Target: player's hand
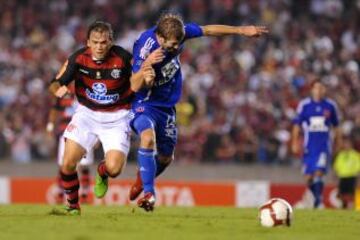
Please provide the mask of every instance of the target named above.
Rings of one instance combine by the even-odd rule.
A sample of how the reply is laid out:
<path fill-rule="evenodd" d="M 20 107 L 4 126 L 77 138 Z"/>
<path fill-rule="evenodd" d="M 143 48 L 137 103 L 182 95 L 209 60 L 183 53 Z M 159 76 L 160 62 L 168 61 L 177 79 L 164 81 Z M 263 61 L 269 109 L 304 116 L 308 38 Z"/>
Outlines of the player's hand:
<path fill-rule="evenodd" d="M 143 64 L 143 65 L 147 66 L 148 65 L 153 65 L 157 63 L 159 63 L 163 61 L 165 57 L 164 51 L 160 46 L 159 48 L 152 52 L 146 59 Z"/>
<path fill-rule="evenodd" d="M 239 27 L 239 33 L 245 36 L 250 37 L 258 37 L 269 32 L 268 28 L 265 26 L 241 26 L 243 27 Z"/>
<path fill-rule="evenodd" d="M 144 66 L 142 72 L 143 70 L 143 73 L 145 84 L 147 87 L 152 87 L 154 85 L 155 75 L 156 77 L 154 69 L 149 65 L 148 66 Z"/>
<path fill-rule="evenodd" d="M 61 98 L 63 97 L 70 92 L 68 88 L 66 86 L 62 86 L 56 90 L 55 95 L 56 97 Z"/>

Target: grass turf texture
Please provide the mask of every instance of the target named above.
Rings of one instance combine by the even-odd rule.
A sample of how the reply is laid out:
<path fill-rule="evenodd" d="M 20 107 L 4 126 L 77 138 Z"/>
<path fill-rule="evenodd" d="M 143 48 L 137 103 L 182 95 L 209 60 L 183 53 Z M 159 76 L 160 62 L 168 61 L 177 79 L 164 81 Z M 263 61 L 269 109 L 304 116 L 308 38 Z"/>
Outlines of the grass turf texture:
<path fill-rule="evenodd" d="M 55 240 L 59 239 L 73 240 L 144 239 L 148 240 L 175 239 L 197 240 L 202 239 L 206 240 L 217 239 L 282 239 L 287 240 L 302 239 L 326 240 L 333 239 L 359 239 L 360 233 L 360 212 L 336 210 L 295 210 L 295 218 L 291 227 L 264 228 L 260 226 L 257 217 L 257 209 L 215 208 L 196 207 L 192 208 L 168 207 L 157 207 L 153 213 L 146 213 L 141 209 L 129 207 L 82 206 L 82 216 L 62 216 L 53 211 L 54 207 L 46 205 L 0 205 L 0 240 L 16 239 L 37 240 L 44 239 Z"/>

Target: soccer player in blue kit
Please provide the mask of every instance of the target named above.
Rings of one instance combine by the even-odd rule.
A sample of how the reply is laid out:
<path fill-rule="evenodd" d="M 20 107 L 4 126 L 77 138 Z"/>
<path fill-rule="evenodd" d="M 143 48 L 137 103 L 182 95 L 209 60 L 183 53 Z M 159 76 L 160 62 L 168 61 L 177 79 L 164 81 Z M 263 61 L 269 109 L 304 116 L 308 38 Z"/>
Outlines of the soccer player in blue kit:
<path fill-rule="evenodd" d="M 137 73 L 142 67 L 150 67 L 145 65 L 150 65 L 154 72 L 154 77 L 145 79 L 141 83 L 132 104 L 132 110 L 134 117 L 130 124 L 133 129 L 140 137 L 140 146 L 138 150 L 138 169 L 137 178 L 130 190 L 130 200 L 135 200 L 144 190 L 144 196 L 138 200 L 137 205 L 147 211 L 151 211 L 154 209 L 155 199 L 154 180 L 156 176 L 160 175 L 173 159 L 175 146 L 177 139 L 177 134 L 175 105 L 181 97 L 182 79 L 179 56 L 184 47 L 184 42 L 189 39 L 205 36 L 241 35 L 251 37 L 257 37 L 268 32 L 268 28 L 261 26 L 238 26 L 212 25 L 200 26 L 194 23 L 184 24 L 182 19 L 179 15 L 170 13 L 164 13 L 160 18 L 155 26 L 142 33 L 134 44 L 133 51 L 133 74 L 135 78 Z"/>
<path fill-rule="evenodd" d="M 326 173 L 331 161 L 332 149 L 332 136 L 331 131 L 334 131 L 334 147 L 336 152 L 341 146 L 341 140 L 342 136 L 339 124 L 339 115 L 336 104 L 335 102 L 325 97 L 326 91 L 325 85 L 319 81 L 315 81 L 312 85 L 311 90 L 311 97 L 301 100 L 297 108 L 297 116 L 293 119 L 292 140 L 291 146 L 294 154 L 299 154 L 301 145 L 300 146 L 299 139 L 301 131 L 302 130 L 304 134 L 303 155 L 303 172 L 309 188 L 314 197 L 314 202 L 313 207 L 316 208 L 320 207 L 322 203 L 322 196 L 324 184 L 323 177 Z"/>

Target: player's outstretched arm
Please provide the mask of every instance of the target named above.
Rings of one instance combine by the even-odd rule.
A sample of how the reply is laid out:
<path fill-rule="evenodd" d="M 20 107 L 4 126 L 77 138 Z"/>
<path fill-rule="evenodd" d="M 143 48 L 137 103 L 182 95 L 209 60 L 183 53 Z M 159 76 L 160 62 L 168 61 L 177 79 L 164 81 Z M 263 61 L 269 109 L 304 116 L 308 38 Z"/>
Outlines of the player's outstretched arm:
<path fill-rule="evenodd" d="M 206 25 L 201 27 L 203 32 L 204 36 L 214 36 L 235 35 L 241 35 L 249 37 L 258 37 L 269 32 L 268 28 L 265 26 L 252 26 L 254 25 L 246 26 L 238 26 L 218 25 Z"/>

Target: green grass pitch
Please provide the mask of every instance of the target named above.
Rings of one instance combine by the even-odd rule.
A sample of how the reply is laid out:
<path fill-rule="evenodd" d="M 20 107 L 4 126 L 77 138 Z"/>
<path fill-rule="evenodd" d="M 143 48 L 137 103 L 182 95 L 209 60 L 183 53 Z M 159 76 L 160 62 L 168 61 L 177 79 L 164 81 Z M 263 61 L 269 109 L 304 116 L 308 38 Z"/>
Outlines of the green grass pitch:
<path fill-rule="evenodd" d="M 147 213 L 140 209 L 129 206 L 123 207 L 89 206 L 82 206 L 82 216 L 63 216 L 52 214 L 53 206 L 43 205 L 0 205 L 0 240 L 39 240 L 43 239 L 50 240 L 106 240 L 110 239 L 123 240 L 131 239 L 160 240 L 164 239 L 168 240 L 185 239 L 183 240 L 202 239 L 206 240 L 225 239 L 263 239 L 272 240 L 277 239 L 292 240 L 297 239 L 306 240 L 310 239 L 319 240 L 327 240 L 332 239 L 341 240 L 360 239 L 360 212 L 337 210 L 294 210 L 293 226 L 289 227 L 264 228 L 259 225 L 257 218 L 257 209 L 248 209 L 209 207 L 182 208 L 178 207 L 157 207 L 153 213 Z"/>

